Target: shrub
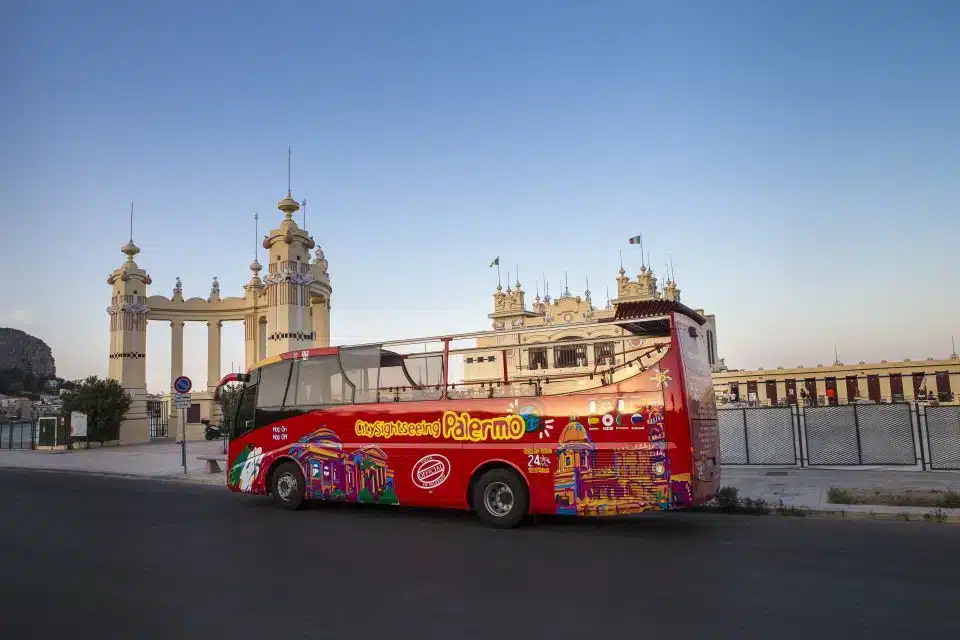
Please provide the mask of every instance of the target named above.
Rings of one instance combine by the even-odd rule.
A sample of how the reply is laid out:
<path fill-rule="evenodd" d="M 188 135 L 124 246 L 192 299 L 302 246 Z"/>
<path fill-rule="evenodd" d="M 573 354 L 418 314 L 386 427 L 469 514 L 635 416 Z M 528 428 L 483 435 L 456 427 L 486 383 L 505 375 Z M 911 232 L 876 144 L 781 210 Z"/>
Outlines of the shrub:
<path fill-rule="evenodd" d="M 828 502 L 835 504 L 857 504 L 858 502 L 852 492 L 848 490 L 835 487 L 829 487 L 827 490 L 827 494 Z"/>
<path fill-rule="evenodd" d="M 102 379 L 95 376 L 90 376 L 77 384 L 74 390 L 64 396 L 63 403 L 63 410 L 67 415 L 74 410 L 86 414 L 88 427 L 87 440 L 102 442 L 119 439 L 119 426 L 131 405 L 131 399 L 118 381 L 111 379 Z"/>

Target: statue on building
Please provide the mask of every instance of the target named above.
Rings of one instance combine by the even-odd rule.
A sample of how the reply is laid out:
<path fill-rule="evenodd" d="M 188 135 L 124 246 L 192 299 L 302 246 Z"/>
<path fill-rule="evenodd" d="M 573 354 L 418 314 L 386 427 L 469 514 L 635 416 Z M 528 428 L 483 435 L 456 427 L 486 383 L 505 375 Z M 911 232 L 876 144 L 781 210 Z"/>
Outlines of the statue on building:
<path fill-rule="evenodd" d="M 182 282 L 179 276 L 175 279 L 175 287 L 174 285 L 172 300 L 175 301 L 183 301 L 183 293 Z"/>
<path fill-rule="evenodd" d="M 321 272 L 324 276 L 328 276 L 328 262 L 323 251 L 321 246 L 317 245 L 315 253 L 314 263 L 319 265 Z"/>
<path fill-rule="evenodd" d="M 212 302 L 220 300 L 220 290 L 218 278 L 214 276 L 212 283 L 210 294 L 208 301 Z"/>

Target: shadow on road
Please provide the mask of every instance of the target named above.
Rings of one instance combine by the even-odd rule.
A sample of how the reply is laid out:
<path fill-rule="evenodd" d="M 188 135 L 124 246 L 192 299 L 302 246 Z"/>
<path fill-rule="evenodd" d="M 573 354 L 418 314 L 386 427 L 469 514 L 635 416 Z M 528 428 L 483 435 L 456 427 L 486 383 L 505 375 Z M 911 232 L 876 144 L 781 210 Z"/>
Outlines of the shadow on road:
<path fill-rule="evenodd" d="M 608 517 L 547 516 L 540 515 L 528 517 L 515 531 L 545 531 L 561 533 L 587 533 L 591 535 L 607 535 L 619 537 L 668 537 L 672 539 L 703 534 L 710 528 L 709 518 L 702 515 L 680 512 L 668 513 L 655 513 Z M 305 518 L 327 518 L 389 521 L 397 526 L 414 525 L 419 526 L 428 523 L 483 529 L 488 528 L 471 512 L 457 510 L 339 502 L 308 501 L 301 510 Z M 268 496 L 237 496 L 239 503 L 252 510 L 277 510 Z"/>

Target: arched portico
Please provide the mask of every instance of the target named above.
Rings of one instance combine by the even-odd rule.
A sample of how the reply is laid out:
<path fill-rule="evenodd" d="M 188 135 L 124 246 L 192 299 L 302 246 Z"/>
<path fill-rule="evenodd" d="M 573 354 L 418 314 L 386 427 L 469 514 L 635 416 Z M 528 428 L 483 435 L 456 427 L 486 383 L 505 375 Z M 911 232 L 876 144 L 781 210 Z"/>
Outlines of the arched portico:
<path fill-rule="evenodd" d="M 134 403 L 120 429 L 121 444 L 150 440 L 146 407 L 146 325 L 148 321 L 169 322 L 171 327 L 171 360 L 170 383 L 183 372 L 183 331 L 186 322 L 202 322 L 207 324 L 207 389 L 195 384 L 192 397 L 201 407 L 201 415 L 215 420 L 218 412 L 213 399 L 214 387 L 221 377 L 220 364 L 222 323 L 241 320 L 245 326 L 245 366 L 249 368 L 266 356 L 299 349 L 329 346 L 331 286 L 326 258 L 311 236 L 292 219 L 299 206 L 289 191 L 277 206 L 285 214 L 278 227 L 263 238 L 263 246 L 268 252 L 268 272 L 262 280 L 259 275 L 262 267 L 256 259 L 250 264 L 251 276 L 241 297 L 220 297 L 219 282 L 215 277 L 208 298 L 193 297 L 185 300 L 179 277 L 170 297 L 146 294 L 152 279 L 133 260 L 139 251 L 132 239 L 121 249 L 128 259 L 107 278 L 113 292 L 109 313 L 111 335 L 109 376 L 119 381 L 132 397 Z M 185 433 L 175 418 L 180 414 L 171 409 L 168 436 L 178 439 Z M 186 438 L 191 439 L 202 435 L 202 428 L 198 425 L 186 430 Z"/>

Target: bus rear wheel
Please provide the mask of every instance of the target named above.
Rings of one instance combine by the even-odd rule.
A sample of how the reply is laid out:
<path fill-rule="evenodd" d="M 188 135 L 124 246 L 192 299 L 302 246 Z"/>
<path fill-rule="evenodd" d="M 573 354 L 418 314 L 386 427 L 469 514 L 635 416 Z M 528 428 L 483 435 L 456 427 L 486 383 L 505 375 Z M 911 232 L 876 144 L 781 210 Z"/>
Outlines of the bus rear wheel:
<path fill-rule="evenodd" d="M 486 472 L 478 479 L 473 488 L 472 501 L 476 515 L 486 524 L 495 528 L 512 528 L 518 526 L 528 514 L 529 500 L 526 485 L 516 472 L 505 468 L 497 468 Z"/>
<path fill-rule="evenodd" d="M 305 483 L 303 475 L 298 465 L 292 462 L 283 462 L 275 469 L 271 477 L 271 484 L 270 488 L 272 497 L 275 504 L 282 508 L 294 510 L 300 508 L 304 501 L 305 489 Z"/>

